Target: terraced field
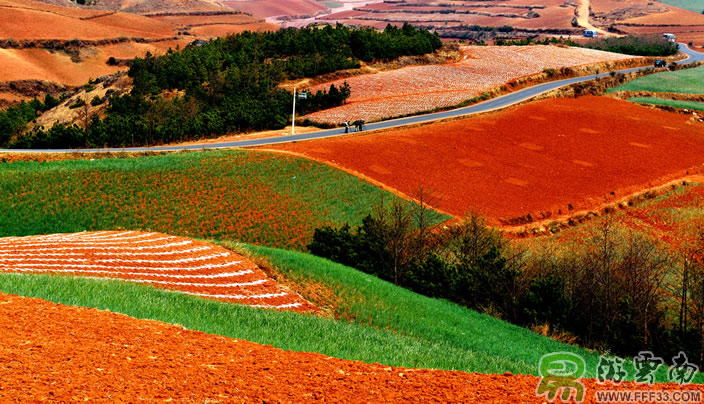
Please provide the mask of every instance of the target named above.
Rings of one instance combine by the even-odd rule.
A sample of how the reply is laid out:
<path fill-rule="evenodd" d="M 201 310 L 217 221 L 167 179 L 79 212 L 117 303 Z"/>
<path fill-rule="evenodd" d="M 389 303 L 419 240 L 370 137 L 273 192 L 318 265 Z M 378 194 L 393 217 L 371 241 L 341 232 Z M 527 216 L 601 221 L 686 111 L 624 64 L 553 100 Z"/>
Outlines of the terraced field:
<path fill-rule="evenodd" d="M 675 71 L 667 71 L 645 76 L 608 90 L 607 93 L 615 97 L 641 103 L 668 106 L 681 109 L 704 110 L 704 66 L 695 68 Z M 694 121 L 698 121 L 699 117 L 695 117 Z"/>
<path fill-rule="evenodd" d="M 446 31 L 457 30 L 473 25 L 500 27 L 505 25 L 525 29 L 551 28 L 567 33 L 575 31 L 571 24 L 575 9 L 573 5 L 557 0 L 544 0 L 538 3 L 525 0 L 497 1 L 448 1 L 440 2 L 424 0 L 412 0 L 401 2 L 380 2 L 321 17 L 323 21 L 339 21 L 351 24 L 372 26 L 382 28 L 389 24 L 400 24 L 407 22 Z"/>
<path fill-rule="evenodd" d="M 94 279 L 118 279 L 177 291 L 184 294 L 243 304 L 255 307 L 304 311 L 315 310 L 313 306 L 294 293 L 284 291 L 252 262 L 228 250 L 206 243 L 162 234 L 129 231 L 125 232 L 89 232 L 22 237 L 0 237 L 0 272 L 84 276 Z"/>

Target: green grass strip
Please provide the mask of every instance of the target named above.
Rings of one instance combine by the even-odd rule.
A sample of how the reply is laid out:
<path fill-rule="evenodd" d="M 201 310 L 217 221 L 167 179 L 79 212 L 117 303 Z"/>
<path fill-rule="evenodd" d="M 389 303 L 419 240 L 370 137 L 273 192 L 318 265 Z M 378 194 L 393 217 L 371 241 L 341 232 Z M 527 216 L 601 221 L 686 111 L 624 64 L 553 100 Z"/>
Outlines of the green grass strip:
<path fill-rule="evenodd" d="M 241 339 L 295 351 L 316 352 L 339 358 L 397 366 L 421 368 L 455 369 L 478 372 L 484 371 L 526 373 L 532 370 L 533 366 L 479 352 L 463 349 L 441 341 L 429 341 L 396 333 L 389 330 L 291 312 L 256 309 L 240 305 L 216 302 L 120 281 L 106 281 L 57 276 L 2 274 L 0 278 L 0 292 L 40 298 L 61 304 L 104 309 L 142 319 L 152 319 L 181 325 L 189 329 Z"/>
<path fill-rule="evenodd" d="M 698 13 L 704 13 L 704 5 L 701 0 L 659 0 L 663 3 L 676 7 L 692 11 Z"/>
<path fill-rule="evenodd" d="M 428 298 L 356 270 L 318 257 L 294 252 L 254 246 L 239 246 L 234 249 L 243 249 L 266 259 L 288 277 L 299 281 L 320 283 L 333 290 L 345 306 L 337 309 L 348 314 L 359 324 L 370 324 L 380 329 L 391 330 L 396 334 L 433 344 L 442 343 L 462 352 L 483 353 L 487 358 L 487 362 L 467 368 L 457 362 L 454 369 L 485 373 L 500 373 L 518 368 L 529 369 L 528 373 L 538 375 L 537 368 L 542 355 L 553 352 L 568 351 L 582 355 L 587 363 L 588 377 L 595 377 L 599 356 L 594 353 L 541 336 L 528 330 L 443 300 Z M 668 382 L 666 373 L 663 368 L 657 375 L 658 382 Z M 626 369 L 631 376 L 635 375 L 632 363 L 627 361 Z M 502 363 L 521 364 L 510 368 L 504 368 Z M 700 374 L 696 380 L 703 382 Z"/>
<path fill-rule="evenodd" d="M 670 100 L 657 98 L 647 97 L 634 97 L 628 99 L 628 101 L 642 103 L 668 106 L 676 108 L 704 111 L 704 103 L 700 102 L 692 101 L 688 101 Z"/>
<path fill-rule="evenodd" d="M 243 247 L 267 257 L 282 270 L 291 274 L 307 274 L 310 278 L 337 289 L 341 296 L 350 300 L 349 311 L 357 318 L 353 323 L 297 313 L 265 310 L 207 300 L 125 282 L 41 275 L 0 274 L 0 292 L 40 298 L 62 304 L 103 309 L 142 319 L 152 319 L 181 325 L 189 329 L 270 345 L 287 350 L 321 353 L 338 358 L 403 367 L 440 369 L 484 373 L 537 374 L 538 361 L 543 354 L 559 351 L 570 351 L 582 355 L 587 361 L 588 377 L 595 377 L 598 356 L 583 349 L 556 342 L 521 328 L 447 302 L 421 296 L 355 270 L 318 258 L 298 253 L 251 246 Z M 663 370 L 658 375 L 658 381 L 668 381 Z M 627 363 L 625 368 L 633 375 L 632 366 Z"/>
<path fill-rule="evenodd" d="M 675 71 L 669 71 L 647 75 L 617 87 L 607 90 L 607 93 L 618 91 L 639 91 L 662 92 L 669 92 L 693 94 L 704 94 L 704 66 L 694 68 Z"/>

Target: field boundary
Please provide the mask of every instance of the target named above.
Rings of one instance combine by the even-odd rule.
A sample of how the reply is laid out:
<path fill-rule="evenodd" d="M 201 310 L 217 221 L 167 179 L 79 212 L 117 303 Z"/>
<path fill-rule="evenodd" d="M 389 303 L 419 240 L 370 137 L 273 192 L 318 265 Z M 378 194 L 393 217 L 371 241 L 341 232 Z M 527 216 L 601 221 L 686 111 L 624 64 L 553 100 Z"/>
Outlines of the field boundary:
<path fill-rule="evenodd" d="M 615 200 L 604 203 L 592 209 L 582 209 L 568 215 L 563 215 L 555 217 L 549 217 L 522 225 L 500 225 L 496 227 L 504 233 L 516 238 L 520 238 L 552 234 L 556 233 L 565 228 L 575 226 L 591 219 L 609 214 L 619 210 L 625 210 L 640 202 L 654 198 L 683 186 L 690 186 L 697 183 L 704 183 L 704 165 L 696 168 L 695 174 L 688 174 L 691 170 L 686 170 L 686 175 L 671 179 L 659 185 L 644 188 L 638 191 L 623 196 Z"/>
<path fill-rule="evenodd" d="M 257 151 L 282 154 L 302 158 L 324 164 L 335 169 L 343 171 L 386 191 L 391 193 L 403 199 L 419 204 L 421 202 L 416 198 L 412 197 L 384 183 L 369 177 L 355 170 L 350 169 L 329 161 L 310 156 L 303 153 L 274 149 L 260 148 L 256 148 Z M 450 222 L 460 218 L 458 216 L 433 206 L 429 206 L 432 210 L 451 217 Z M 430 192 L 432 198 L 432 190 L 426 190 Z M 377 134 L 381 131 L 377 131 L 375 133 Z"/>

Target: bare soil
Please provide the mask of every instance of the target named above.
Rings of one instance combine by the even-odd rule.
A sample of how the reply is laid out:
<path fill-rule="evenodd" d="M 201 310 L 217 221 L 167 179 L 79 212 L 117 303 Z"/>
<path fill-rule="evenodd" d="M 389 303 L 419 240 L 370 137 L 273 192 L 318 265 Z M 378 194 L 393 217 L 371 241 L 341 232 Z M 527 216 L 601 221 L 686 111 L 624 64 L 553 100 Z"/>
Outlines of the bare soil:
<path fill-rule="evenodd" d="M 518 225 L 595 207 L 633 193 L 701 170 L 701 154 L 704 150 L 703 125 L 689 122 L 689 116 L 665 112 L 606 97 L 581 97 L 576 99 L 552 99 L 535 102 L 472 118 L 379 133 L 267 147 L 300 153 L 362 174 L 412 197 L 420 186 L 435 193 L 438 208 L 459 216 L 475 208 L 498 224 Z"/>
<path fill-rule="evenodd" d="M 114 402 L 153 401 L 244 402 L 300 402 L 304 401 L 355 402 L 450 402 L 541 403 L 546 401 L 534 394 L 540 379 L 533 376 L 504 374 L 500 375 L 471 374 L 462 372 L 403 368 L 338 359 L 315 353 L 292 352 L 235 339 L 188 330 L 182 327 L 151 320 L 138 320 L 117 313 L 56 304 L 39 299 L 0 294 L 0 378 L 3 382 L 0 397 L 4 401 L 67 401 L 106 400 Z M 646 385 L 627 382 L 617 386 L 599 384 L 594 380 L 584 380 L 587 403 L 594 402 L 594 391 L 608 389 L 654 389 L 663 390 L 702 389 L 696 385 L 683 386 L 672 384 Z"/>

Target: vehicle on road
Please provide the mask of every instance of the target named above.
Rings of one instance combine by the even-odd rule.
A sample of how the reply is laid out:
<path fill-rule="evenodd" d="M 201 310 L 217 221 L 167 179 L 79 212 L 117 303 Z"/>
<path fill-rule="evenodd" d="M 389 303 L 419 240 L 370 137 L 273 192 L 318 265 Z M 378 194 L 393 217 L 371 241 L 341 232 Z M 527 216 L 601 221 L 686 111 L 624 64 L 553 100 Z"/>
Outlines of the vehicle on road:
<path fill-rule="evenodd" d="M 668 33 L 663 33 L 663 39 L 667 40 L 672 43 L 676 42 L 676 39 L 674 34 Z"/>
<path fill-rule="evenodd" d="M 583 36 L 586 37 L 591 37 L 593 38 L 598 36 L 598 34 L 596 30 L 586 30 L 583 32 Z"/>
<path fill-rule="evenodd" d="M 666 67 L 666 63 L 665 60 L 660 59 L 656 59 L 658 60 L 655 60 L 654 65 L 656 68 L 659 67 Z"/>

